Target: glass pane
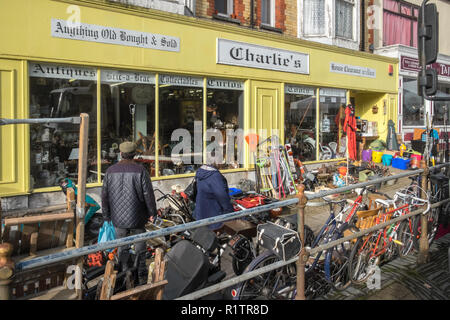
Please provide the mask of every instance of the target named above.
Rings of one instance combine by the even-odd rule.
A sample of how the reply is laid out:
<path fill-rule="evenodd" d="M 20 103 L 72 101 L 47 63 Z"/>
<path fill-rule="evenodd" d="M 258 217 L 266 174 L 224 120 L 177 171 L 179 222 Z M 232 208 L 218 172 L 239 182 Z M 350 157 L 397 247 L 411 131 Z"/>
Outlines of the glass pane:
<path fill-rule="evenodd" d="M 403 122 L 405 126 L 424 126 L 424 110 L 421 97 L 417 95 L 417 80 L 413 79 L 404 79 L 403 84 Z"/>
<path fill-rule="evenodd" d="M 97 74 L 96 69 L 83 67 L 55 65 L 39 63 L 30 63 L 29 67 L 30 79 L 30 118 L 54 118 L 75 117 L 86 112 L 89 116 L 88 166 L 87 173 L 87 183 L 94 183 L 98 181 L 97 172 L 97 85 L 96 80 Z M 76 124 L 32 124 L 30 128 L 30 155 L 31 187 L 36 188 L 58 186 L 60 181 L 65 178 L 69 178 L 77 184 L 78 168 L 79 130 L 80 126 Z"/>
<path fill-rule="evenodd" d="M 349 39 L 353 38 L 353 4 L 347 2 L 343 0 L 336 0 L 336 36 L 347 38 Z"/>
<path fill-rule="evenodd" d="M 243 130 L 244 86 L 243 82 L 237 81 L 208 79 L 207 104 L 207 159 L 216 163 L 220 169 L 229 169 L 242 168 L 244 159 L 243 148 L 244 138 Z M 232 88 L 240 88 L 237 90 Z"/>
<path fill-rule="evenodd" d="M 316 104 L 315 89 L 295 90 L 297 87 L 287 87 L 288 90 L 295 89 L 290 92 L 298 92 L 297 94 L 285 92 L 285 141 L 291 145 L 295 158 L 301 161 L 312 161 L 316 160 Z"/>
<path fill-rule="evenodd" d="M 159 111 L 160 143 L 162 152 L 159 158 L 159 167 L 161 176 L 166 176 L 176 174 L 193 173 L 203 162 L 203 79 L 199 78 L 184 76 L 176 76 L 160 75 L 160 100 Z"/>
<path fill-rule="evenodd" d="M 448 85 L 438 85 L 438 90 L 436 96 L 441 97 L 449 97 L 449 101 L 436 101 L 434 102 L 433 111 L 433 124 L 436 125 L 444 125 L 448 126 L 448 121 L 450 113 L 450 86 Z"/>
<path fill-rule="evenodd" d="M 342 130 L 342 123 L 344 119 L 343 111 L 345 110 L 346 96 L 345 90 L 333 89 L 320 89 L 319 110 L 319 160 L 323 160 L 332 159 L 338 157 L 337 153 L 341 152 L 340 144 L 345 144 L 339 140 L 339 134 Z M 339 155 L 340 158 L 343 155 Z"/>
<path fill-rule="evenodd" d="M 261 22 L 265 24 L 271 25 L 271 1 L 273 0 L 262 0 L 261 3 Z"/>
<path fill-rule="evenodd" d="M 104 173 L 110 165 L 117 163 L 120 159 L 120 153 L 118 147 L 123 141 L 135 141 L 138 147 L 138 153 L 136 161 L 140 162 L 148 169 L 151 176 L 155 175 L 155 91 L 155 79 L 154 75 L 146 73 L 132 72 L 112 70 L 101 70 L 102 87 L 102 138 L 101 143 L 102 149 L 101 153 L 102 157 L 102 172 Z"/>
<path fill-rule="evenodd" d="M 218 13 L 227 14 L 228 14 L 227 6 L 228 0 L 215 0 L 215 9 L 216 9 Z"/>
<path fill-rule="evenodd" d="M 384 8 L 391 11 L 396 12 L 400 11 L 399 10 L 399 2 L 395 0 L 384 0 L 383 3 Z"/>
<path fill-rule="evenodd" d="M 324 34 L 325 30 L 325 0 L 304 0 L 304 8 L 303 21 L 304 35 L 313 35 Z"/>

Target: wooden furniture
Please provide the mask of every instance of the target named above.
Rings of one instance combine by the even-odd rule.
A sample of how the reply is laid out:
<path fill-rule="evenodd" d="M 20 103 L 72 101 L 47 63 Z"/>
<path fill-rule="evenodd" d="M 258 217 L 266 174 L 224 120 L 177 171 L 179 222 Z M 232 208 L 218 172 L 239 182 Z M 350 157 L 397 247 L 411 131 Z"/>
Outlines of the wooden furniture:
<path fill-rule="evenodd" d="M 54 213 L 38 214 L 15 217 L 5 217 L 3 220 L 4 229 L 1 240 L 9 243 L 14 247 L 12 256 L 25 255 L 23 254 L 36 255 L 37 251 L 59 247 L 73 247 L 73 234 L 75 219 L 74 211 L 75 207 L 75 194 L 73 188 L 68 188 L 66 197 L 67 203 L 67 210 Z"/>
<path fill-rule="evenodd" d="M 168 283 L 164 278 L 165 268 L 166 264 L 164 258 L 164 252 L 161 248 L 157 248 L 155 256 L 154 266 L 153 270 L 149 266 L 149 272 L 147 284 L 135 287 L 125 291 L 113 295 L 114 288 L 117 274 L 117 271 L 114 271 L 114 264 L 111 260 L 107 262 L 100 295 L 100 300 L 161 300 L 164 286 Z"/>

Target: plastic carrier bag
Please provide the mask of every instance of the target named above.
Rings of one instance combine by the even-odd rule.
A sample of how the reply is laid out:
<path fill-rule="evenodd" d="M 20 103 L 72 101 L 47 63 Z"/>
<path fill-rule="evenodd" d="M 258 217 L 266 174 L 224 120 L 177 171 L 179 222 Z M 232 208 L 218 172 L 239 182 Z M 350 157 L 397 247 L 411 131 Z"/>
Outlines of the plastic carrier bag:
<path fill-rule="evenodd" d="M 105 221 L 103 225 L 100 229 L 98 237 L 98 243 L 102 243 L 116 239 L 116 234 L 115 229 L 111 221 L 109 222 Z M 112 249 L 108 249 L 110 250 L 105 250 L 109 252 L 113 251 L 113 249 Z"/>

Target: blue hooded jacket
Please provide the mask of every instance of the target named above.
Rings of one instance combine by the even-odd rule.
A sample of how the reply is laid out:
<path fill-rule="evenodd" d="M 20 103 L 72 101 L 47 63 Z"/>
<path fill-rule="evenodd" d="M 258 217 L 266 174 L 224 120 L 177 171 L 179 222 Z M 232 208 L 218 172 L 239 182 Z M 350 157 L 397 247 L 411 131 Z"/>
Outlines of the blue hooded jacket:
<path fill-rule="evenodd" d="M 197 189 L 196 204 L 194 212 L 194 219 L 199 220 L 216 216 L 234 211 L 229 194 L 229 190 L 227 181 L 223 175 L 218 170 L 210 166 L 204 165 L 196 171 Z M 209 225 L 209 228 L 213 230 L 222 227 L 223 223 L 216 223 Z"/>

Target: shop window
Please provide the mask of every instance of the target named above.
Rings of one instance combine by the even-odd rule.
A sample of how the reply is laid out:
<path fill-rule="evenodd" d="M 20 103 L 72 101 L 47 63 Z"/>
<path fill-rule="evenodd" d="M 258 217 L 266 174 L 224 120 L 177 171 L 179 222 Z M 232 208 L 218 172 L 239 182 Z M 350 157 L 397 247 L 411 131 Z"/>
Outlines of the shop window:
<path fill-rule="evenodd" d="M 291 144 L 294 155 L 294 158 L 304 161 L 312 161 L 316 160 L 316 119 L 316 104 L 315 89 L 286 85 L 285 88 L 285 143 Z"/>
<path fill-rule="evenodd" d="M 325 32 L 325 0 L 303 0 L 303 31 L 304 35 L 323 35 Z"/>
<path fill-rule="evenodd" d="M 161 176 L 167 176 L 177 174 L 182 174 L 193 173 L 203 162 L 203 79 L 195 77 L 170 75 L 159 75 L 159 141 L 161 148 L 161 154 L 159 157 L 159 167 Z"/>
<path fill-rule="evenodd" d="M 342 37 L 348 39 L 353 39 L 353 20 L 354 0 L 335 0 L 335 23 L 336 37 Z"/>
<path fill-rule="evenodd" d="M 449 101 L 433 101 L 433 124 L 436 125 L 441 126 L 445 125 L 448 126 L 449 122 L 450 108 L 450 85 L 438 84 L 438 90 L 436 94 L 437 97 L 448 97 Z M 445 119 L 445 114 L 447 115 Z"/>
<path fill-rule="evenodd" d="M 220 169 L 234 169 L 243 167 L 243 161 L 244 157 L 243 152 L 243 133 L 244 83 L 239 81 L 215 79 L 207 79 L 207 146 L 208 156 L 217 158 L 216 164 L 218 164 Z"/>
<path fill-rule="evenodd" d="M 417 95 L 417 79 L 404 79 L 403 82 L 403 119 L 403 126 L 424 126 L 424 108 L 422 102 L 422 98 Z"/>
<path fill-rule="evenodd" d="M 155 148 L 156 144 L 155 137 L 155 76 L 151 74 L 139 72 L 132 72 L 112 70 L 101 70 L 101 93 L 102 135 L 101 144 L 102 172 L 105 172 L 108 167 L 120 160 L 120 153 L 118 147 L 123 141 L 135 141 L 138 147 L 138 156 L 136 160 L 143 163 L 148 169 L 151 175 L 155 176 Z"/>
<path fill-rule="evenodd" d="M 341 147 L 345 142 L 341 138 L 342 134 L 343 114 L 343 110 L 345 109 L 346 99 L 346 91 L 339 89 L 320 89 L 319 94 L 319 160 L 327 160 L 343 156 L 340 153 Z"/>
<path fill-rule="evenodd" d="M 93 183 L 98 182 L 97 149 L 97 74 L 96 69 L 76 66 L 68 66 L 39 63 L 30 63 L 29 67 L 30 85 L 30 118 L 53 118 L 76 117 L 83 113 L 89 114 L 89 134 L 87 183 Z M 73 124 L 51 124 L 45 125 L 30 125 L 30 156 L 31 188 L 39 188 L 57 186 L 60 180 L 64 178 L 69 178 L 76 182 L 78 167 L 79 125 Z"/>

